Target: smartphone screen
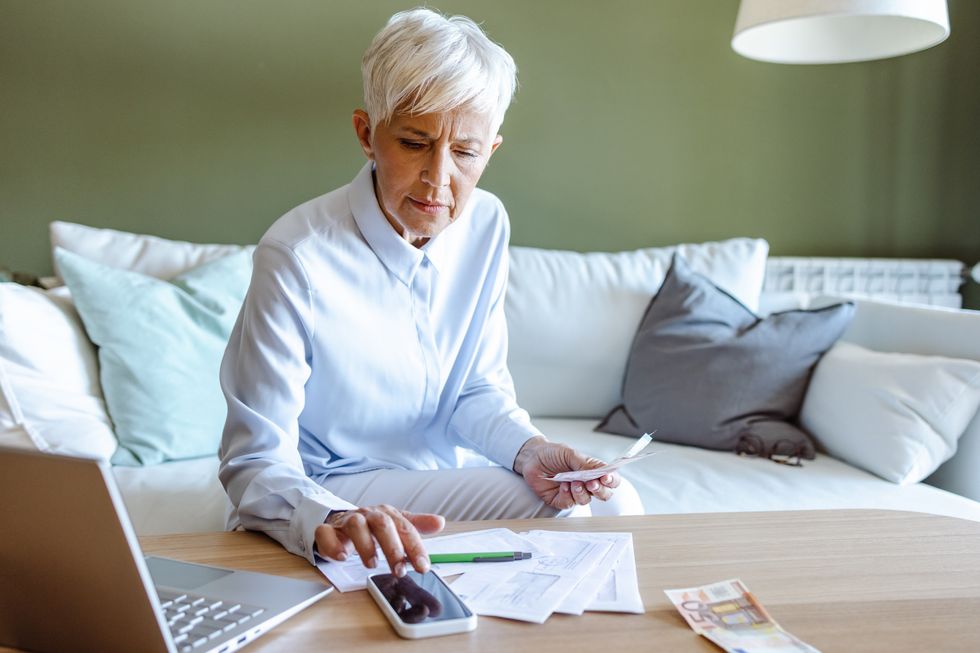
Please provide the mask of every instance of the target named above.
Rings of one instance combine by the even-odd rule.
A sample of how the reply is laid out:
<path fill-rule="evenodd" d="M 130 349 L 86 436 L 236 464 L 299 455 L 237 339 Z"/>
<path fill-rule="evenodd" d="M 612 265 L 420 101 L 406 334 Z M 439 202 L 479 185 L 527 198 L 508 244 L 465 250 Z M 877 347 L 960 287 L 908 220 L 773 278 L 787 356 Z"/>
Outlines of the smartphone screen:
<path fill-rule="evenodd" d="M 369 581 L 375 584 L 391 607 L 403 622 L 414 624 L 445 621 L 472 617 L 472 613 L 451 591 L 441 578 L 431 571 L 424 574 L 409 569 L 404 577 L 399 578 L 391 574 L 380 574 L 370 577 Z"/>

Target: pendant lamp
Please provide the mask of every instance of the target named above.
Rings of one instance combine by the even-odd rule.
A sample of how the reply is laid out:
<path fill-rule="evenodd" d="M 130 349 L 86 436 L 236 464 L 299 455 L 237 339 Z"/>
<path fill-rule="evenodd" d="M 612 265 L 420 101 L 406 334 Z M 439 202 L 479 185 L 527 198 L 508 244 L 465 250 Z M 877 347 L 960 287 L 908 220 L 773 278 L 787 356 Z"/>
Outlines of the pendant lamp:
<path fill-rule="evenodd" d="M 744 57 L 772 63 L 805 64 L 843 63 L 888 58 L 918 51 L 937 45 L 949 36 L 950 30 L 946 0 L 741 0 L 731 47 Z"/>

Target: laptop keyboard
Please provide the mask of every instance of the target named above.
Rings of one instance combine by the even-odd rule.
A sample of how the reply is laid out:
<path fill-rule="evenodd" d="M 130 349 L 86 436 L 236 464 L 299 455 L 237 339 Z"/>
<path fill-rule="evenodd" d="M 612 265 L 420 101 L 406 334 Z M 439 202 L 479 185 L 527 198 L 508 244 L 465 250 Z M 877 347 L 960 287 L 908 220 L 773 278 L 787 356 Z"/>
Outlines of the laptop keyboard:
<path fill-rule="evenodd" d="M 226 602 L 194 594 L 158 589 L 158 595 L 174 640 L 181 653 L 195 650 L 239 627 L 246 624 L 263 613 L 264 608 L 233 602 Z"/>

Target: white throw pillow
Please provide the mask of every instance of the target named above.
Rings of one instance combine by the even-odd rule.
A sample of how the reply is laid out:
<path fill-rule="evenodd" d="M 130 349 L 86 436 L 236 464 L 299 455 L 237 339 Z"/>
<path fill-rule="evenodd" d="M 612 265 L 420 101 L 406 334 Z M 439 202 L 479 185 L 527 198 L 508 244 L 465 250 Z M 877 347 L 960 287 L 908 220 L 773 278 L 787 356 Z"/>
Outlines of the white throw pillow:
<path fill-rule="evenodd" d="M 54 221 L 49 226 L 52 251 L 58 246 L 93 261 L 163 279 L 167 279 L 211 261 L 245 250 L 252 251 L 255 245 L 246 246 L 223 244 L 202 244 L 170 240 L 148 235 L 137 234 L 58 221 Z"/>
<path fill-rule="evenodd" d="M 0 430 L 21 428 L 39 450 L 109 459 L 117 445 L 102 395 L 95 347 L 89 340 L 72 303 L 68 289 L 63 287 L 48 291 L 9 283 L 0 283 Z"/>
<path fill-rule="evenodd" d="M 509 366 L 513 376 L 519 404 L 535 416 L 600 418 L 621 402 L 623 378 L 631 344 L 646 307 L 663 282 L 674 252 L 679 252 L 692 267 L 754 311 L 758 309 L 769 245 L 764 240 L 742 238 L 719 242 L 682 245 L 614 253 L 586 253 L 518 247 L 510 248 L 510 274 L 506 308 L 509 336 Z"/>
<path fill-rule="evenodd" d="M 875 352 L 847 342 L 838 342 L 822 359 L 815 370 L 806 395 L 800 418 L 801 424 L 830 455 L 903 486 L 923 480 L 956 452 L 957 442 L 980 407 L 980 362 L 936 356 Z"/>
<path fill-rule="evenodd" d="M 980 311 L 954 309 L 930 306 L 915 306 L 870 300 L 854 300 L 857 308 L 854 319 L 842 339 L 877 351 L 900 352 L 980 361 Z M 958 440 L 956 454 L 927 479 L 928 483 L 980 502 L 980 431 L 980 412 Z M 835 303 L 834 297 L 822 297 L 814 301 L 816 305 L 825 305 Z"/>

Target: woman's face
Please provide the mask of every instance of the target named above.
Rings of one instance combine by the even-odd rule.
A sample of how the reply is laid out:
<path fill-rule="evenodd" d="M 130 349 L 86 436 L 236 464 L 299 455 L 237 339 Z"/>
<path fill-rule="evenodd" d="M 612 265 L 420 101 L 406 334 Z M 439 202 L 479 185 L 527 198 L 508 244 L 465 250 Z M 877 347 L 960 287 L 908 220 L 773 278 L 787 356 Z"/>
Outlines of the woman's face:
<path fill-rule="evenodd" d="M 482 114 L 462 111 L 411 116 L 396 113 L 388 124 L 378 123 L 372 131 L 369 116 L 362 110 L 356 110 L 353 117 L 354 127 L 366 156 L 375 162 L 375 190 L 381 209 L 392 226 L 407 241 L 418 247 L 437 235 L 460 215 L 468 198 L 481 176 L 492 154 L 502 141 L 502 136 L 491 133 L 490 117 Z"/>

